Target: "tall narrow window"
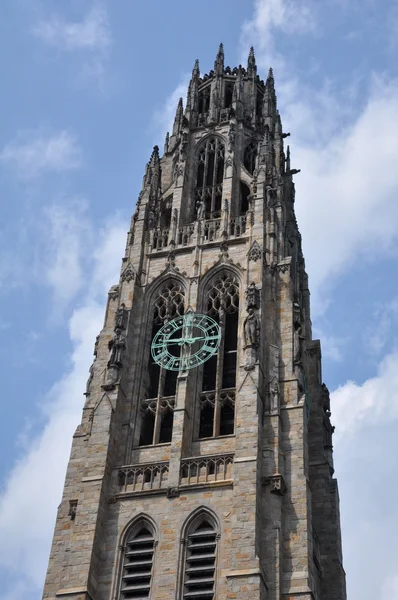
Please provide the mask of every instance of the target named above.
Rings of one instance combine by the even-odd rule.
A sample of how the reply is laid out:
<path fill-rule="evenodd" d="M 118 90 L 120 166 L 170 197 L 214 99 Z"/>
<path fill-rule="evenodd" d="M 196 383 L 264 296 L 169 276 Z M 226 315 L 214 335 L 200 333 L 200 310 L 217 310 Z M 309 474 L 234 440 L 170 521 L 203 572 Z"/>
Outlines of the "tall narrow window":
<path fill-rule="evenodd" d="M 124 553 L 120 592 L 119 600 L 143 600 L 150 597 L 153 564 L 154 546 L 154 537 L 150 527 L 143 523 L 142 526 L 134 529 L 131 535 L 127 537 Z"/>
<path fill-rule="evenodd" d="M 239 303 L 239 289 L 237 281 L 232 275 L 222 274 L 215 280 L 209 291 L 205 293 L 207 300 L 207 313 L 220 325 L 222 337 L 218 353 L 203 364 L 202 391 L 199 398 L 199 437 L 201 438 L 232 434 L 234 433 L 236 372 L 237 356 L 238 323 Z"/>
<path fill-rule="evenodd" d="M 215 576 L 217 541 L 217 534 L 214 526 L 208 519 L 202 519 L 200 524 L 188 530 L 185 564 L 185 572 L 183 596 L 184 600 L 192 599 L 199 600 L 213 600 L 215 591 Z"/>
<path fill-rule="evenodd" d="M 256 165 L 257 149 L 257 144 L 254 142 L 250 142 L 246 147 L 244 151 L 243 163 L 244 163 L 245 168 L 250 172 L 248 173 L 253 174 Z"/>
<path fill-rule="evenodd" d="M 222 190 L 224 171 L 224 160 L 225 148 L 223 142 L 217 137 L 210 137 L 206 141 L 199 150 L 198 155 L 198 161 L 196 187 L 196 203 L 201 203 L 204 207 L 204 211 L 206 219 L 215 218 L 220 218 L 221 214 L 222 196 Z"/>
<path fill-rule="evenodd" d="M 207 86 L 207 87 L 199 92 L 198 101 L 198 113 L 201 114 L 206 113 L 209 111 L 210 103 L 210 86 Z"/>
<path fill-rule="evenodd" d="M 245 215 L 247 212 L 249 208 L 249 202 L 250 190 L 248 186 L 244 183 L 240 181 L 240 215 Z"/>
<path fill-rule="evenodd" d="M 177 372 L 161 368 L 153 359 L 152 355 L 149 350 L 148 375 L 148 384 L 146 397 L 141 400 L 141 425 L 139 441 L 139 445 L 149 445 L 171 441 L 175 392 L 177 383 Z M 170 281 L 161 291 L 154 303 L 151 341 L 165 323 L 178 316 L 184 314 L 184 294 L 179 284 Z M 171 347 L 172 352 L 180 353 L 180 346 L 176 345 Z"/>

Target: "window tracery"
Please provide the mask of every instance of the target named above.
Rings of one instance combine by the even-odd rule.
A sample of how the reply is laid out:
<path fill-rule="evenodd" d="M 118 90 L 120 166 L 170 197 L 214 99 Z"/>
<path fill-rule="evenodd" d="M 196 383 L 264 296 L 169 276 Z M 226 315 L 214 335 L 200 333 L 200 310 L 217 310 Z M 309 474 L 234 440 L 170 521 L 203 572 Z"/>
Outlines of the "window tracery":
<path fill-rule="evenodd" d="M 219 138 L 215 136 L 207 139 L 203 145 L 199 148 L 195 199 L 197 206 L 204 206 L 205 219 L 215 218 L 219 218 L 221 215 L 223 180 L 225 148 L 223 141 Z"/>
<path fill-rule="evenodd" d="M 239 285 L 235 277 L 230 274 L 220 274 L 206 294 L 207 302 L 206 313 L 218 322 L 223 333 L 221 343 L 217 354 L 210 358 L 203 366 L 202 383 L 202 391 L 199 397 L 199 408 L 200 412 L 199 425 L 199 438 L 234 434 L 236 372 L 239 302 Z"/>
<path fill-rule="evenodd" d="M 257 150 L 257 145 L 253 140 L 245 147 L 243 161 L 245 168 L 250 172 L 248 173 L 253 174 L 256 166 Z"/>
<path fill-rule="evenodd" d="M 170 442 L 172 434 L 174 407 L 174 399 L 178 372 L 163 369 L 154 360 L 149 350 L 148 381 L 147 391 L 140 407 L 141 417 L 141 423 L 139 445 L 149 445 Z M 179 283 L 170 280 L 161 290 L 153 303 L 153 315 L 151 340 L 164 324 L 180 315 L 184 315 L 184 293 Z M 172 348 L 173 352 L 180 353 L 180 347 L 176 345 Z"/>

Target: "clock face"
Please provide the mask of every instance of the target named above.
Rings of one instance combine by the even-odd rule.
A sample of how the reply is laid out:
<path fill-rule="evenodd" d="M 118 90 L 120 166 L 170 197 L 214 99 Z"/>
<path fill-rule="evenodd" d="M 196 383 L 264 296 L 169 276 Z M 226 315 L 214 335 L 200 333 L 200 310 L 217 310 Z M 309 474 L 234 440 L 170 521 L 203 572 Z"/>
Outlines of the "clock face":
<path fill-rule="evenodd" d="M 194 313 L 187 313 L 168 322 L 157 332 L 152 342 L 151 351 L 154 361 L 167 370 L 177 371 L 191 369 L 203 363 L 216 353 L 219 347 L 221 338 L 220 328 L 216 321 L 208 316 Z"/>

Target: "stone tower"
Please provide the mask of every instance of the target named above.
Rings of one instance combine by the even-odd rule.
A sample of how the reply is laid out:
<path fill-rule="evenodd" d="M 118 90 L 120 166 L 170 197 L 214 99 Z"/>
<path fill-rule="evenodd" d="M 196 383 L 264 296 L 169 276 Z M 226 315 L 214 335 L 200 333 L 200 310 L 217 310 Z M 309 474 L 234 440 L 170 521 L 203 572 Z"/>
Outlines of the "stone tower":
<path fill-rule="evenodd" d="M 185 104 L 179 100 L 171 135 L 167 134 L 162 157 L 155 146 L 145 170 L 142 188 L 132 220 L 118 283 L 109 292 L 104 325 L 96 340 L 81 423 L 75 432 L 62 500 L 59 507 L 43 598 L 50 600 L 281 600 L 346 600 L 345 577 L 342 562 L 338 491 L 333 467 L 329 393 L 322 381 L 320 341 L 312 339 L 308 283 L 294 208 L 293 170 L 277 106 L 272 69 L 264 83 L 258 75 L 253 48 L 246 67 L 226 68 L 221 44 L 211 73 L 201 76 L 197 60 L 194 66 Z M 210 333 L 192 323 L 213 324 Z"/>

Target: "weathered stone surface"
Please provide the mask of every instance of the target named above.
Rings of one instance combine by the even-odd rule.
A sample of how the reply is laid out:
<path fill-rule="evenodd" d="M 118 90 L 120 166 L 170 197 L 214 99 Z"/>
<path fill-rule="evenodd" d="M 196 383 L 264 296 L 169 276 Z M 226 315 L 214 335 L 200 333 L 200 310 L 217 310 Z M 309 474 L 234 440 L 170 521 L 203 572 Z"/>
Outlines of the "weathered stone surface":
<path fill-rule="evenodd" d="M 119 593 L 127 530 L 141 517 L 147 519 L 154 541 L 150 599 L 182 598 L 187 525 L 193 514 L 213 515 L 217 544 L 214 598 L 248 600 L 346 600 L 342 555 L 337 482 L 333 477 L 332 432 L 328 391 L 322 384 L 320 343 L 312 338 L 307 278 L 294 211 L 293 171 L 286 162 L 280 117 L 277 111 L 272 70 L 264 84 L 257 76 L 254 55 L 251 51 L 247 70 L 224 68 L 224 53 L 220 46 L 214 73 L 201 77 L 195 63 L 185 111 L 179 102 L 172 134 L 167 136 L 163 158 L 156 147 L 146 168 L 143 186 L 129 232 L 119 284 L 110 289 L 104 324 L 95 344 L 95 359 L 90 370 L 82 419 L 74 436 L 62 500 L 58 512 L 43 599 L 114 600 L 125 597 Z M 235 283 L 240 310 L 234 313 L 232 295 L 223 307 L 213 303 L 221 323 L 229 313 L 238 314 L 236 385 L 224 387 L 219 365 L 213 397 L 202 389 L 202 367 L 180 373 L 174 381 L 174 394 L 164 394 L 167 374 L 163 373 L 153 396 L 149 392 L 154 375 L 148 372 L 154 308 L 161 289 L 173 284 L 160 310 L 177 311 L 176 289 L 186 309 L 206 314 L 212 282 L 222 275 Z M 201 149 L 214 143 L 221 162 L 212 159 L 216 181 L 197 184 Z M 204 405 L 216 407 L 211 437 L 199 439 L 201 417 Z M 234 413 L 233 433 L 220 435 L 223 406 Z M 172 432 L 162 431 L 163 415 L 173 414 Z M 142 445 L 142 435 L 152 427 L 147 445 Z M 225 324 L 220 349 L 227 337 Z"/>

